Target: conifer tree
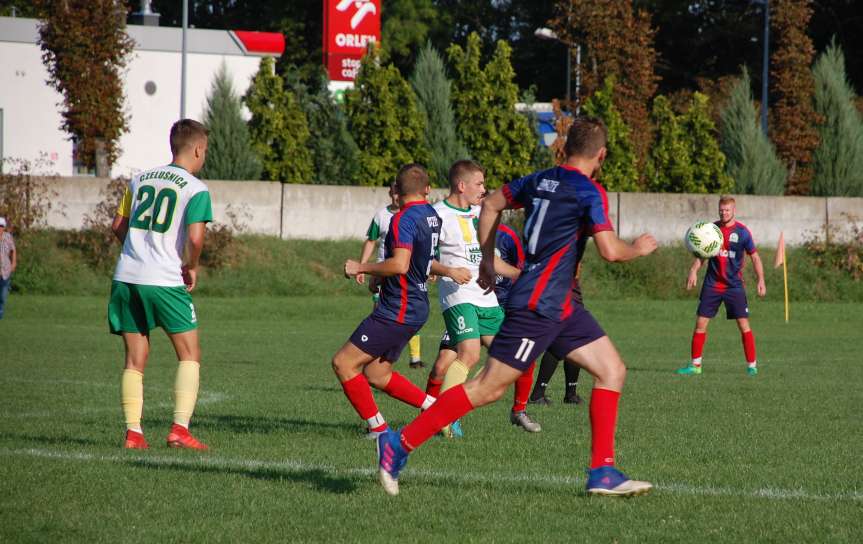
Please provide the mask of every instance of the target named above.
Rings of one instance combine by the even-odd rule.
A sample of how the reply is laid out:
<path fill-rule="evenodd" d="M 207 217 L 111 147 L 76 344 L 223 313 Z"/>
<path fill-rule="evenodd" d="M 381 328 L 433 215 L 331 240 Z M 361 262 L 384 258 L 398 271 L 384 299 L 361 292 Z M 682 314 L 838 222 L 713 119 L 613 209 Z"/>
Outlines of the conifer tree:
<path fill-rule="evenodd" d="M 814 154 L 814 175 L 811 194 L 821 196 L 863 196 L 863 118 L 855 106 L 855 94 L 847 79 L 843 52 L 834 40 L 819 57 L 813 69 L 815 83 L 814 106 L 823 121 L 817 126 L 820 136 L 820 143 Z"/>
<path fill-rule="evenodd" d="M 691 192 L 720 194 L 730 192 L 733 186 L 733 180 L 725 173 L 725 165 L 726 159 L 720 148 L 717 138 L 717 130 L 712 118 L 710 101 L 706 94 L 695 92 L 688 110 L 680 120 L 687 141 L 688 151 L 692 165 L 694 186 L 684 192 Z"/>
<path fill-rule="evenodd" d="M 241 114 L 241 102 L 239 97 L 234 91 L 232 82 L 224 62 L 214 78 L 203 116 L 203 123 L 209 130 L 209 140 L 206 163 L 199 176 L 204 179 L 229 180 L 259 180 L 261 171 L 261 164 L 253 148 L 248 128 Z"/>
<path fill-rule="evenodd" d="M 787 172 L 772 144 L 762 132 L 758 118 L 758 112 L 752 100 L 750 77 L 745 67 L 739 82 L 733 86 L 726 106 L 721 113 L 721 130 L 720 147 L 726 158 L 726 172 L 734 182 L 734 192 L 740 194 L 782 195 L 785 191 Z"/>
<path fill-rule="evenodd" d="M 429 42 L 420 52 L 411 79 L 411 83 L 416 94 L 420 108 L 425 114 L 427 121 L 425 135 L 430 153 L 429 171 L 434 172 L 433 184 L 442 187 L 448 186 L 447 176 L 449 168 L 456 160 L 470 158 L 467 149 L 457 134 L 454 114 L 451 99 L 451 84 L 446 75 L 443 58 Z"/>
<path fill-rule="evenodd" d="M 504 41 L 498 41 L 492 57 L 485 67 L 481 67 L 480 39 L 478 34 L 470 33 L 465 48 L 453 43 L 446 51 L 455 73 L 453 84 L 453 102 L 459 134 L 471 154 L 486 170 L 486 185 L 494 188 L 529 172 L 535 138 L 526 118 L 515 110 L 518 97 L 518 89 L 514 81 L 515 74 L 510 61 L 511 49 Z"/>
<path fill-rule="evenodd" d="M 253 115 L 248 124 L 250 137 L 254 148 L 261 160 L 264 179 L 292 183 L 309 183 L 312 173 L 312 160 L 308 145 L 310 137 L 307 119 L 293 92 L 285 89 L 282 77 L 275 73 L 273 58 L 267 57 L 261 60 L 260 67 L 244 97 L 244 101 Z"/>
<path fill-rule="evenodd" d="M 608 131 L 607 157 L 603 165 L 600 181 L 608 191 L 636 191 L 640 190 L 638 182 L 639 178 L 636 162 L 636 156 L 630 140 L 629 129 L 618 112 L 613 102 L 614 88 L 614 77 L 608 77 L 600 88 L 587 100 L 582 108 L 584 114 L 597 117 L 605 121 Z"/>
<path fill-rule="evenodd" d="M 393 64 L 384 64 L 378 46 L 372 46 L 364 57 L 353 89 L 345 93 L 345 104 L 350 126 L 360 150 L 359 169 L 359 184 L 370 186 L 384 186 L 390 184 L 401 165 L 412 162 L 427 163 L 429 158 L 424 135 L 426 122 L 424 116 L 417 106 L 416 98 L 410 86 Z"/>
<path fill-rule="evenodd" d="M 648 165 L 648 189 L 657 192 L 672 192 L 685 193 L 696 192 L 694 174 L 690 152 L 691 148 L 684 130 L 682 119 L 674 112 L 668 99 L 662 95 L 655 97 L 651 116 L 655 129 L 657 139 L 651 150 Z"/>

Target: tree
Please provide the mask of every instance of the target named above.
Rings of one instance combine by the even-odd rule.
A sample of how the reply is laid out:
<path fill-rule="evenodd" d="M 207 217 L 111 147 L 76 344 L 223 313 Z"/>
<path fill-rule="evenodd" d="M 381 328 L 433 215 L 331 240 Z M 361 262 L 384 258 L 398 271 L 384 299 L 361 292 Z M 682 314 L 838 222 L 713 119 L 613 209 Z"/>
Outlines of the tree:
<path fill-rule="evenodd" d="M 811 0 L 774 0 L 771 4 L 771 18 L 774 43 L 770 66 L 772 93 L 777 99 L 770 108 L 771 128 L 770 134 L 779 155 L 785 163 L 789 170 L 786 192 L 790 194 L 808 194 L 812 175 L 812 155 L 818 144 L 818 134 L 814 125 L 820 121 L 812 108 L 812 97 L 814 90 L 814 80 L 810 68 L 814 55 L 814 48 L 806 30 L 812 14 Z"/>
<path fill-rule="evenodd" d="M 696 186 L 690 153 L 691 149 L 685 133 L 682 121 L 674 112 L 668 99 L 661 95 L 654 99 L 652 118 L 657 137 L 656 143 L 652 146 L 648 166 L 648 187 L 651 191 L 687 193 L 696 192 Z"/>
<path fill-rule="evenodd" d="M 243 99 L 252 115 L 248 125 L 249 136 L 253 147 L 261 161 L 264 179 L 294 183 L 304 183 L 309 181 L 312 175 L 312 159 L 308 146 L 310 135 L 307 119 L 294 93 L 285 89 L 283 79 L 274 72 L 274 59 L 266 57 L 261 60 L 260 67 Z"/>
<path fill-rule="evenodd" d="M 656 91 L 658 78 L 655 74 L 656 52 L 653 44 L 655 31 L 651 26 L 650 17 L 646 11 L 633 9 L 632 0 L 608 0 L 601 2 L 590 0 L 562 0 L 557 4 L 556 17 L 552 22 L 553 27 L 565 42 L 582 45 L 582 81 L 580 98 L 592 95 L 610 75 L 615 81 L 614 105 L 631 131 L 631 140 L 639 164 L 644 164 L 652 138 L 648 105 Z"/>
<path fill-rule="evenodd" d="M 402 73 L 406 73 L 418 58 L 416 53 L 428 40 L 429 33 L 438 20 L 438 11 L 433 0 L 386 0 L 383 4 L 381 16 L 382 21 L 381 38 L 384 53 L 399 68 Z"/>
<path fill-rule="evenodd" d="M 734 192 L 742 194 L 782 195 L 785 190 L 787 175 L 785 167 L 777 155 L 774 147 L 761 130 L 758 113 L 751 96 L 751 83 L 748 72 L 744 67 L 740 80 L 733 86 L 726 106 L 721 115 L 721 150 L 726 158 L 726 172 L 734 182 Z"/>
<path fill-rule="evenodd" d="M 841 49 L 834 41 L 818 59 L 813 70 L 815 83 L 814 106 L 822 121 L 818 126 L 820 143 L 814 154 L 814 175 L 811 194 L 821 196 L 863 196 L 863 118 L 855 106 L 856 96 L 846 77 L 844 56 Z"/>
<path fill-rule="evenodd" d="M 529 125 L 527 119 L 514 109 L 518 98 L 518 89 L 514 82 L 514 73 L 510 61 L 511 48 L 503 41 L 499 41 L 490 60 L 483 69 L 480 63 L 480 37 L 474 32 L 468 37 L 465 49 L 455 43 L 450 46 L 447 53 L 455 73 L 453 84 L 453 102 L 459 134 L 473 157 L 486 169 L 486 184 L 493 188 L 528 173 L 535 140 L 534 132 Z"/>
<path fill-rule="evenodd" d="M 126 65 L 135 43 L 125 32 L 125 9 L 122 2 L 110 0 L 39 0 L 38 5 L 45 18 L 39 23 L 39 39 L 43 60 L 49 75 L 48 83 L 64 96 L 61 128 L 77 141 L 77 157 L 88 167 L 96 167 L 97 176 L 107 176 L 109 168 L 120 154 L 119 138 L 128 128 L 123 109 L 124 98 L 121 71 Z"/>
<path fill-rule="evenodd" d="M 404 164 L 414 162 L 427 163 L 429 156 L 424 137 L 426 120 L 418 108 L 416 98 L 410 86 L 393 64 L 384 64 L 378 46 L 372 46 L 364 57 L 353 89 L 345 93 L 345 105 L 349 120 L 349 125 L 360 149 L 359 170 L 359 181 L 361 185 L 386 186 L 393 180 L 398 169 Z"/>
<path fill-rule="evenodd" d="M 682 116 L 681 125 L 687 137 L 688 152 L 692 163 L 693 178 L 695 185 L 685 192 L 690 192 L 720 194 L 730 192 L 733 186 L 733 180 L 725 173 L 725 165 L 726 159 L 720 148 L 717 138 L 717 130 L 712 118 L 710 100 L 706 95 L 696 91 L 692 96 L 691 104 L 687 112 Z"/>
<path fill-rule="evenodd" d="M 446 76 L 443 58 L 431 44 L 427 43 L 420 53 L 411 79 L 411 83 L 418 99 L 418 104 L 425 115 L 427 120 L 425 136 L 430 152 L 429 168 L 436 174 L 433 180 L 435 185 L 442 187 L 448 186 L 447 174 L 451 165 L 457 160 L 469 158 L 468 150 L 457 134 L 454 114 L 451 99 L 451 84 Z"/>
<path fill-rule="evenodd" d="M 613 99 L 615 87 L 614 77 L 608 77 L 601 88 L 597 89 L 591 97 L 584 103 L 582 110 L 584 114 L 600 118 L 604 121 L 608 130 L 607 157 L 602 167 L 601 180 L 605 188 L 610 191 L 638 191 L 640 187 L 635 153 L 630 140 L 630 130 L 615 107 Z"/>
<path fill-rule="evenodd" d="M 261 163 L 253 149 L 248 127 L 242 117 L 240 99 L 234 91 L 232 81 L 223 62 L 213 81 L 203 116 L 203 123 L 209 130 L 209 141 L 206 164 L 200 173 L 202 179 L 235 180 L 260 180 Z"/>

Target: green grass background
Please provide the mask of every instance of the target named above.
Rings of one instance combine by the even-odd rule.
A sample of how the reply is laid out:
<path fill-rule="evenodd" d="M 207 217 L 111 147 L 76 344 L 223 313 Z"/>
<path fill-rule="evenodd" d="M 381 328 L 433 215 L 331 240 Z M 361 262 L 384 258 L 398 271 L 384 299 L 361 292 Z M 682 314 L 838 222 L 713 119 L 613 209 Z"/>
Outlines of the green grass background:
<path fill-rule="evenodd" d="M 144 427 L 153 448 L 144 452 L 123 452 L 119 384 L 123 352 L 120 340 L 106 333 L 106 296 L 11 296 L 0 332 L 0 542 L 513 542 L 859 542 L 863 529 L 863 478 L 860 474 L 860 448 L 863 442 L 860 344 L 863 318 L 860 303 L 796 303 L 786 325 L 781 302 L 751 300 L 761 374 L 747 378 L 737 327 L 723 319 L 712 322 L 701 377 L 676 377 L 671 371 L 686 362 L 696 295 L 684 301 L 588 299 L 588 304 L 618 346 L 630 369 L 620 415 L 617 458 L 624 471 L 657 484 L 654 494 L 629 500 L 589 498 L 582 493 L 590 443 L 587 408 L 560 404 L 531 410 L 544 432 L 532 436 L 509 425 L 507 414 L 510 396 L 465 418 L 466 439 L 452 442 L 434 438 L 412 456 L 396 499 L 385 495 L 372 474 L 375 447 L 361 437 L 361 425 L 329 369 L 329 359 L 368 311 L 370 302 L 345 280 L 323 283 L 300 279 L 236 278 L 243 286 L 224 289 L 227 298 L 206 295 L 229 277 L 206 276 L 197 299 L 203 349 L 201 400 L 192 430 L 213 449 L 206 453 L 169 450 L 162 444 L 171 419 L 171 389 L 176 366 L 170 344 L 157 332 L 145 381 Z M 241 296 L 269 280 L 286 289 L 330 290 L 319 296 Z M 391 423 L 401 427 L 416 411 L 378 394 L 381 410 Z M 443 323 L 436 311 L 423 332 L 424 357 L 431 361 Z M 564 395 L 561 370 L 552 380 L 549 395 L 556 402 Z M 426 377 L 401 361 L 400 370 L 421 387 Z M 337 256 L 297 252 L 297 259 L 315 257 L 329 267 Z M 581 393 L 589 397 L 590 377 L 582 377 Z M 106 292 L 104 277 L 92 286 Z"/>

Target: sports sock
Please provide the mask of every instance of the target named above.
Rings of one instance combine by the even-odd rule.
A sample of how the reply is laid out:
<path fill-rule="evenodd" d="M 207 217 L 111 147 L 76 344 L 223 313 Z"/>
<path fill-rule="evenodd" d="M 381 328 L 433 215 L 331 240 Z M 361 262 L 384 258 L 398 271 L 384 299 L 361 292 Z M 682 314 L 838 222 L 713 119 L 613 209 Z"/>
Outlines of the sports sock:
<path fill-rule="evenodd" d="M 433 379 L 430 373 L 427 383 L 426 388 L 426 394 L 436 398 L 440 395 L 440 391 L 443 381 L 444 380 Z"/>
<path fill-rule="evenodd" d="M 401 430 L 401 445 L 408 451 L 414 450 L 446 426 L 470 412 L 474 408 L 461 384 L 442 394 L 430 408 L 422 413 L 410 423 Z"/>
<path fill-rule="evenodd" d="M 391 372 L 391 378 L 383 390 L 388 395 L 401 401 L 416 407 L 426 409 L 434 402 L 434 397 L 431 397 L 420 389 L 404 376 L 397 372 Z"/>
<path fill-rule="evenodd" d="M 741 334 L 744 350 L 746 360 L 749 367 L 756 367 L 756 349 L 754 335 L 751 329 L 746 332 Z"/>
<path fill-rule="evenodd" d="M 691 346 L 691 350 L 692 366 L 701 366 L 703 349 L 706 339 L 706 332 L 701 332 L 695 331 L 693 334 Z"/>
<path fill-rule="evenodd" d="M 547 352 L 543 355 L 533 392 L 530 396 L 530 399 L 537 400 L 545 396 L 546 389 L 551 378 L 555 372 L 559 362 L 551 353 Z"/>
<path fill-rule="evenodd" d="M 415 335 L 410 339 L 409 344 L 410 358 L 411 362 L 416 362 L 421 361 L 421 339 L 420 335 Z"/>
<path fill-rule="evenodd" d="M 197 399 L 199 387 L 199 372 L 200 366 L 197 361 L 179 361 L 174 387 L 175 405 L 173 422 L 186 428 L 188 428 L 190 420 L 193 414 Z"/>
<path fill-rule="evenodd" d="M 131 430 L 142 434 L 141 422 L 143 406 L 143 374 L 137 370 L 129 369 L 124 369 L 121 379 L 121 403 L 124 414 L 127 430 Z"/>
<path fill-rule="evenodd" d="M 593 388 L 589 408 L 591 427 L 591 460 L 590 469 L 608 465 L 614 466 L 614 442 L 620 393 L 609 389 Z"/>
<path fill-rule="evenodd" d="M 518 412 L 525 411 L 531 388 L 533 381 L 533 374 L 536 364 L 535 366 L 535 360 L 522 374 L 515 382 L 514 393 L 514 399 L 512 409 L 513 412 Z"/>
<path fill-rule="evenodd" d="M 566 389 L 565 396 L 568 397 L 574 396 L 576 393 L 580 371 L 580 367 L 574 364 L 564 362 L 564 367 L 566 383 Z"/>
<path fill-rule="evenodd" d="M 370 387 L 367 380 L 363 374 L 358 374 L 357 376 L 341 383 L 344 393 L 360 417 L 368 422 L 370 431 L 377 432 L 385 430 L 388 426 L 380 413 L 376 404 Z"/>
<path fill-rule="evenodd" d="M 441 393 L 443 393 L 454 387 L 462 384 L 466 381 L 469 374 L 469 369 L 461 360 L 455 359 L 448 369 L 441 386 Z"/>

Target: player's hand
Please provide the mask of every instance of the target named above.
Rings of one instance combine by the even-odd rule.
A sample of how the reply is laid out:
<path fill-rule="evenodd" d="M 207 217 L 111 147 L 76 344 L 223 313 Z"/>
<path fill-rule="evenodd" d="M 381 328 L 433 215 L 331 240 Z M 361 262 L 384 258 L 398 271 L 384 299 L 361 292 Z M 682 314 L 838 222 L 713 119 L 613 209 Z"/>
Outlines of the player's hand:
<path fill-rule="evenodd" d="M 440 276 L 436 275 L 433 274 L 428 276 L 428 280 L 427 281 L 431 283 L 435 283 L 438 281 L 439 277 Z"/>
<path fill-rule="evenodd" d="M 632 244 L 640 256 L 645 256 L 650 254 L 657 249 L 657 242 L 653 236 L 645 233 L 638 237 Z"/>
<path fill-rule="evenodd" d="M 687 290 L 691 290 L 693 288 L 697 285 L 698 277 L 696 272 L 690 271 L 687 278 L 686 287 Z"/>
<path fill-rule="evenodd" d="M 472 276 L 469 270 L 466 268 L 458 267 L 460 268 L 450 268 L 448 276 L 459 285 L 463 285 L 467 283 L 471 280 Z"/>
<path fill-rule="evenodd" d="M 363 273 L 358 273 L 355 278 L 357 283 L 362 285 L 363 284 L 365 283 L 365 274 Z"/>
<path fill-rule="evenodd" d="M 494 259 L 487 259 L 483 258 L 480 263 L 479 271 L 479 275 L 477 282 L 485 291 L 485 295 L 493 291 L 496 281 L 497 276 L 494 269 Z"/>
<path fill-rule="evenodd" d="M 345 261 L 344 270 L 345 278 L 349 278 L 353 276 L 356 276 L 361 273 L 360 270 L 360 262 L 353 260 L 349 259 Z"/>
<path fill-rule="evenodd" d="M 192 292 L 196 286 L 197 276 L 197 269 L 191 269 L 187 266 L 183 265 L 181 269 L 184 284 L 185 284 L 187 292 Z"/>
<path fill-rule="evenodd" d="M 766 285 L 764 280 L 760 279 L 757 283 L 757 293 L 759 297 L 764 297 L 766 294 Z"/>

